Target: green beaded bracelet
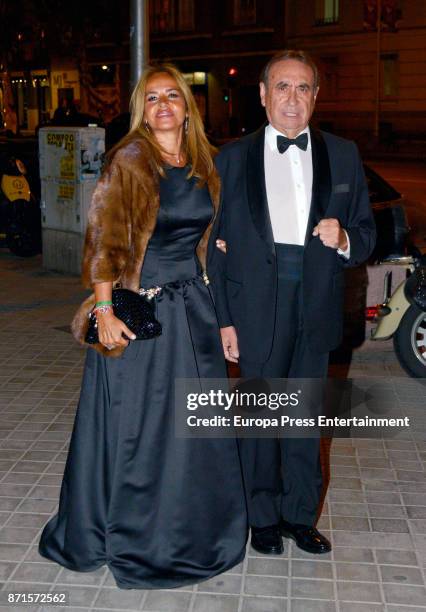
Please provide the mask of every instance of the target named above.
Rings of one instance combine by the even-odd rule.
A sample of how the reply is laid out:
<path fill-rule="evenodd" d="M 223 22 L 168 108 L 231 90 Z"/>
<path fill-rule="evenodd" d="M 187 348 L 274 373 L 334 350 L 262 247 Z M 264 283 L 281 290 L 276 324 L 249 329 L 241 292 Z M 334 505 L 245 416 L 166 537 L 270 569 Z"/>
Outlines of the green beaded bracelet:
<path fill-rule="evenodd" d="M 95 303 L 95 308 L 102 306 L 108 306 L 112 305 L 112 301 L 111 300 L 107 300 L 105 301 L 100 301 Z"/>

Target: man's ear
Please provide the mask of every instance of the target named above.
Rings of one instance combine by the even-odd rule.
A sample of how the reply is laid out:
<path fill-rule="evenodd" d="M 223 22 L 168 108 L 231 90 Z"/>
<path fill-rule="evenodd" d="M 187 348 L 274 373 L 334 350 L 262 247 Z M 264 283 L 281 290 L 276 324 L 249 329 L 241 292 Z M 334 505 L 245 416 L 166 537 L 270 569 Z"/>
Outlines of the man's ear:
<path fill-rule="evenodd" d="M 265 84 L 262 82 L 259 83 L 260 93 L 260 100 L 263 107 L 265 107 L 265 103 L 266 89 Z"/>
<path fill-rule="evenodd" d="M 315 91 L 314 94 L 314 101 L 315 101 L 319 91 L 319 86 L 318 86 Z"/>

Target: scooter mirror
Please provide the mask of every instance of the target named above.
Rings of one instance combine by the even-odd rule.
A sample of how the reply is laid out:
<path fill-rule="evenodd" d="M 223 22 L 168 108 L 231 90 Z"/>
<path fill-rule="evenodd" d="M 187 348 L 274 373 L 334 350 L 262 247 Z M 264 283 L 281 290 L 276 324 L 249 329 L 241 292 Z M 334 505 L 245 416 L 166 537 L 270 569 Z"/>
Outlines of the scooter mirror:
<path fill-rule="evenodd" d="M 25 165 L 20 159 L 16 159 L 15 161 L 18 171 L 22 174 L 26 174 L 27 172 L 26 166 Z"/>

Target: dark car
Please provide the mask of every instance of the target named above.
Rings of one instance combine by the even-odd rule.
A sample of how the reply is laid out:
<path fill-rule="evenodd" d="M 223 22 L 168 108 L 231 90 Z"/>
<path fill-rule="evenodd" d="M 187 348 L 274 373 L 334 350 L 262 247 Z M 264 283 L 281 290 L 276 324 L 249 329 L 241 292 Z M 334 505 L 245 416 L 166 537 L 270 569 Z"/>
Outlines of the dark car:
<path fill-rule="evenodd" d="M 410 226 L 407 219 L 406 204 L 405 198 L 378 174 L 364 163 L 364 169 L 368 185 L 370 201 L 372 205 L 377 231 L 377 240 L 375 249 L 371 261 L 382 262 L 393 259 L 399 256 L 407 255 L 408 251 L 414 247 L 409 238 Z"/>

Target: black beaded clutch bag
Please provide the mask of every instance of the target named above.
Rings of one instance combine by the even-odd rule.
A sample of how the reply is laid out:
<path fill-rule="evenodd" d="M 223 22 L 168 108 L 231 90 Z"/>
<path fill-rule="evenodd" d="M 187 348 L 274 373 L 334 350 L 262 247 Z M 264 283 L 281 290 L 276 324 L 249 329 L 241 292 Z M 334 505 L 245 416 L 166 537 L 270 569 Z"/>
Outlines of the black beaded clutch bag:
<path fill-rule="evenodd" d="M 112 303 L 114 315 L 125 323 L 128 328 L 136 335 L 136 340 L 141 340 L 154 338 L 162 334 L 162 326 L 155 317 L 154 312 L 154 302 L 146 297 L 128 289 L 119 288 L 112 291 Z M 85 338 L 85 342 L 89 344 L 95 344 L 99 342 L 96 316 L 93 310 L 89 315 L 89 326 Z"/>

